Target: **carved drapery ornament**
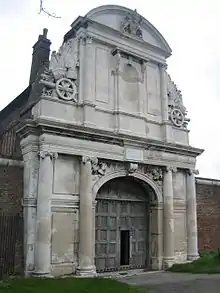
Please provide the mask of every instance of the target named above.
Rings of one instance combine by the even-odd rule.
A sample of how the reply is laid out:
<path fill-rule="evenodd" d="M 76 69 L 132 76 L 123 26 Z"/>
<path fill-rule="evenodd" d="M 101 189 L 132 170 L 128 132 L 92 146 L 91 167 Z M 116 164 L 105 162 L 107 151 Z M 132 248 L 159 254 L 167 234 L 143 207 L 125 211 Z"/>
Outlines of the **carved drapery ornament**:
<path fill-rule="evenodd" d="M 130 34 L 140 38 L 143 38 L 143 32 L 141 28 L 142 18 L 137 12 L 136 8 L 132 13 L 128 13 L 125 17 L 123 21 L 121 23 L 121 31 L 124 33 Z"/>
<path fill-rule="evenodd" d="M 120 49 L 117 48 L 112 51 L 112 55 L 115 56 L 115 67 L 112 71 L 112 75 L 119 76 L 125 81 L 127 82 L 138 83 L 142 83 L 144 82 L 148 59 L 141 59 L 136 56 L 132 55 L 130 55 L 126 52 Z M 129 76 L 128 74 L 129 71 Z"/>

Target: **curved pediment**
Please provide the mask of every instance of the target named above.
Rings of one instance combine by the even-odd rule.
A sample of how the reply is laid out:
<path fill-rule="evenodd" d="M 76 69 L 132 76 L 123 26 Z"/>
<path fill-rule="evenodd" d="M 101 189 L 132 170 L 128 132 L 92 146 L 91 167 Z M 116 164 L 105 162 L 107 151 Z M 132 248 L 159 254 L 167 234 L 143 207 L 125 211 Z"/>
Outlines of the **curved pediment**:
<path fill-rule="evenodd" d="M 113 5 L 105 5 L 93 9 L 85 15 L 85 17 L 97 22 L 114 29 L 120 31 L 125 34 L 138 39 L 144 41 L 165 51 L 170 55 L 171 53 L 171 49 L 167 42 L 157 29 L 148 21 L 142 16 L 135 11 L 121 6 Z"/>

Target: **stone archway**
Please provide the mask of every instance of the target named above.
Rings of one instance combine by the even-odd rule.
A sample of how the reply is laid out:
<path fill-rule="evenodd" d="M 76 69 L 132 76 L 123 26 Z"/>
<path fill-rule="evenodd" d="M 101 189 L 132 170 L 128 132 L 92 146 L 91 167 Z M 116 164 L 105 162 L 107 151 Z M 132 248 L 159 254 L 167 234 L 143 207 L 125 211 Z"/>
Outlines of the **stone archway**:
<path fill-rule="evenodd" d="M 109 174 L 101 178 L 93 187 L 93 192 L 96 191 L 96 210 L 94 214 L 95 222 L 95 236 L 94 234 L 95 250 L 94 255 L 97 272 L 136 268 L 151 269 L 161 269 L 162 265 L 162 212 L 161 196 L 157 187 L 151 188 L 156 184 L 141 173 L 136 172 L 134 176 L 129 176 L 124 172 L 120 170 L 120 174 Z M 121 246 L 124 242 L 124 251 L 122 251 Z"/>

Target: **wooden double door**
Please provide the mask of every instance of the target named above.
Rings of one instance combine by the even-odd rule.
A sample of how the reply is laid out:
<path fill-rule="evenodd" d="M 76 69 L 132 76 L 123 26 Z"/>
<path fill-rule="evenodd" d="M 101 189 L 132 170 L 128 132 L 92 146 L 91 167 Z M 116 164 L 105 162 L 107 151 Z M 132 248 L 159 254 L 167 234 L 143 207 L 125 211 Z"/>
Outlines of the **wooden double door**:
<path fill-rule="evenodd" d="M 148 263 L 149 223 L 149 207 L 147 195 L 139 183 L 135 182 L 133 178 L 125 177 L 126 178 L 115 179 L 105 184 L 100 190 L 97 195 L 96 218 L 96 224 L 95 263 L 97 272 L 124 270 L 124 269 L 145 268 Z"/>

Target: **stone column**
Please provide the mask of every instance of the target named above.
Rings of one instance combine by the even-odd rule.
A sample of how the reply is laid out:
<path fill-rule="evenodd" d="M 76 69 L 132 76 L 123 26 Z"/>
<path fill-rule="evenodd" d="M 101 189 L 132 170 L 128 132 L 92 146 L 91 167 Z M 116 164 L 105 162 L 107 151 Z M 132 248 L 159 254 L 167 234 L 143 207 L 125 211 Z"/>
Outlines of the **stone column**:
<path fill-rule="evenodd" d="M 97 202 L 95 199 L 93 202 L 93 220 L 92 218 L 93 222 L 93 240 L 92 244 L 93 254 L 92 253 L 93 257 L 93 260 L 95 260 L 95 250 L 96 234 L 95 220 L 96 214 L 96 208 Z"/>
<path fill-rule="evenodd" d="M 198 174 L 198 170 L 190 170 L 187 174 L 187 199 L 186 197 L 187 203 L 187 259 L 193 261 L 193 260 L 198 259 L 199 255 L 198 252 L 198 247 L 197 226 L 197 212 L 196 199 L 195 178 L 194 174 Z"/>
<path fill-rule="evenodd" d="M 53 159 L 57 158 L 58 154 L 46 151 L 41 151 L 40 154 L 39 180 L 38 186 L 37 207 L 36 235 L 35 266 L 35 275 L 50 275 L 51 269 L 51 203 L 53 180 Z"/>
<path fill-rule="evenodd" d="M 80 185 L 80 203 L 79 226 L 80 229 L 79 234 L 79 265 L 77 269 L 77 275 L 86 276 L 90 276 L 95 274 L 95 270 L 93 252 L 93 209 L 92 186 L 92 159 L 87 157 L 83 157 L 81 162 Z"/>
<path fill-rule="evenodd" d="M 38 145 L 37 147 L 38 138 L 32 135 L 31 135 L 22 139 L 20 143 L 22 151 L 24 164 L 23 175 L 23 185 L 24 189 L 23 198 L 23 204 L 24 226 L 24 274 L 27 276 L 33 273 L 35 266 L 35 253 L 36 231 L 36 204 L 37 196 L 38 174 L 39 165 L 38 150 Z"/>
<path fill-rule="evenodd" d="M 150 222 L 151 228 L 151 254 L 152 270 L 161 270 L 163 267 L 163 207 L 161 203 L 157 203 L 157 205 L 151 207 L 151 218 Z"/>
<path fill-rule="evenodd" d="M 163 185 L 164 207 L 164 268 L 167 268 L 171 266 L 174 262 L 175 257 L 174 250 L 174 224 L 173 203 L 173 187 L 172 172 L 176 170 L 175 169 L 170 167 L 166 167 L 166 169 L 164 173 Z"/>

